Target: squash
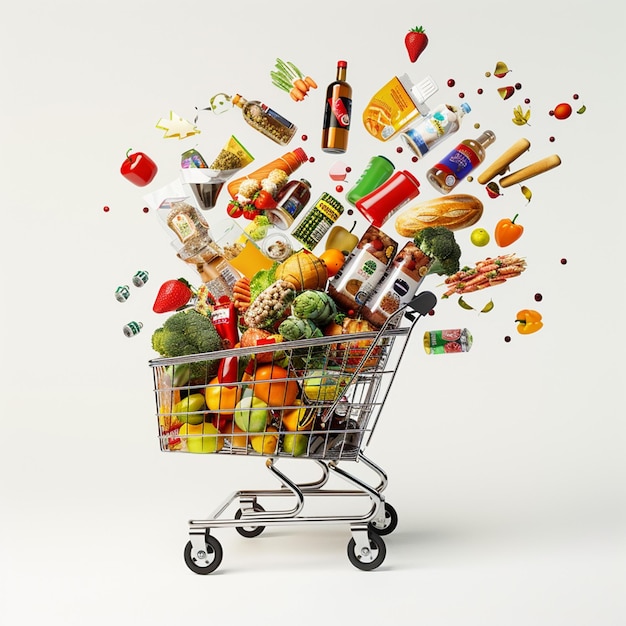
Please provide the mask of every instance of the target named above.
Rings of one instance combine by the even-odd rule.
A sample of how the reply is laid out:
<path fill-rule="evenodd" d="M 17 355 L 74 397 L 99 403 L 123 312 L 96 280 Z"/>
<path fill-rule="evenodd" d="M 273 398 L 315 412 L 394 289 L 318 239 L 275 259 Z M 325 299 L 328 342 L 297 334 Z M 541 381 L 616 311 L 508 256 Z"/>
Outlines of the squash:
<path fill-rule="evenodd" d="M 324 290 L 328 279 L 328 273 L 326 265 L 324 262 L 308 250 L 302 249 L 289 257 L 277 266 L 275 273 L 276 279 L 284 280 L 292 285 L 295 291 L 303 291 L 309 289 L 317 289 Z"/>

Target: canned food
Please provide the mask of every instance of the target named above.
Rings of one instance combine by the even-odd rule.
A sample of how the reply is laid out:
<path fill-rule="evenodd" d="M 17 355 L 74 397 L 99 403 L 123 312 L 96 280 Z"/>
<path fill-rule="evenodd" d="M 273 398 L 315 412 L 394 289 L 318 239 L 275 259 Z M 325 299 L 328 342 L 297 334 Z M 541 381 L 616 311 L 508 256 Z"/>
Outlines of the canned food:
<path fill-rule="evenodd" d="M 467 328 L 462 329 L 451 329 L 428 331 L 425 332 L 423 341 L 425 351 L 429 354 L 438 354 L 468 352 L 471 348 L 474 339 Z"/>
<path fill-rule="evenodd" d="M 340 202 L 328 193 L 323 193 L 321 196 L 306 214 L 292 233 L 292 236 L 310 251 L 316 246 L 343 212 L 343 207 Z"/>
<path fill-rule="evenodd" d="M 130 296 L 130 291 L 128 285 L 118 286 L 115 292 L 115 297 L 118 302 L 125 302 Z"/>

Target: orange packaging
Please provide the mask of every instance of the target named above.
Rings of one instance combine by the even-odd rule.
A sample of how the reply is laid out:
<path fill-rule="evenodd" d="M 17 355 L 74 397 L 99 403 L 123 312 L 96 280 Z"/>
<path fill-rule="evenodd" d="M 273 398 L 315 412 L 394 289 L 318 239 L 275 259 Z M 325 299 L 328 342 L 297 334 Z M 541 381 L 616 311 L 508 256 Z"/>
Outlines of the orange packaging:
<path fill-rule="evenodd" d="M 227 188 L 229 193 L 234 200 L 243 181 L 250 179 L 256 180 L 260 182 L 266 178 L 273 170 L 278 169 L 282 170 L 288 175 L 292 174 L 299 166 L 308 161 L 308 157 L 302 148 L 297 148 L 270 162 L 253 172 L 245 176 L 240 177 L 228 183 Z"/>

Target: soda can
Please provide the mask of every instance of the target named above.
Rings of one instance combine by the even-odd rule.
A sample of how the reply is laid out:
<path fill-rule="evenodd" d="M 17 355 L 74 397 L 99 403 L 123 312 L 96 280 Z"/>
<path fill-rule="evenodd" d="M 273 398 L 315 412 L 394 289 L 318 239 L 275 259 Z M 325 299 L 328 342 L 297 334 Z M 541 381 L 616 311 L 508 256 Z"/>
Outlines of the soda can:
<path fill-rule="evenodd" d="M 115 292 L 115 297 L 118 302 L 125 302 L 130 296 L 130 290 L 128 284 L 123 286 L 118 286 Z"/>
<path fill-rule="evenodd" d="M 133 285 L 137 287 L 141 287 L 145 285 L 148 281 L 149 275 L 147 271 L 140 270 L 136 272 L 132 279 Z"/>
<path fill-rule="evenodd" d="M 130 338 L 138 334 L 143 326 L 141 322 L 132 321 L 123 326 L 122 330 L 125 336 Z"/>
<path fill-rule="evenodd" d="M 473 341 L 472 335 L 466 327 L 462 329 L 451 329 L 428 331 L 424 332 L 424 348 L 427 354 L 439 354 L 468 352 L 471 348 Z"/>
<path fill-rule="evenodd" d="M 293 238 L 299 242 L 311 252 L 341 215 L 344 209 L 341 203 L 328 193 L 323 193 L 317 201 L 310 209 L 301 220 L 298 225 L 292 233 Z"/>

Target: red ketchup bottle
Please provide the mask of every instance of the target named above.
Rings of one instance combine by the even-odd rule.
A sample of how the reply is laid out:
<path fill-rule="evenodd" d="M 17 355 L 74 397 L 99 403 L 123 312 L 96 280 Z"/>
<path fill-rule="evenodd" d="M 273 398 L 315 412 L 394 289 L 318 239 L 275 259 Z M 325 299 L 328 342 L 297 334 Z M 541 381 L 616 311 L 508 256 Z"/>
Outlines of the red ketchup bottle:
<path fill-rule="evenodd" d="M 396 172 L 384 183 L 365 196 L 358 200 L 355 205 L 364 216 L 375 226 L 379 228 L 397 211 L 408 202 L 419 195 L 419 182 L 409 171 L 403 170 Z"/>

